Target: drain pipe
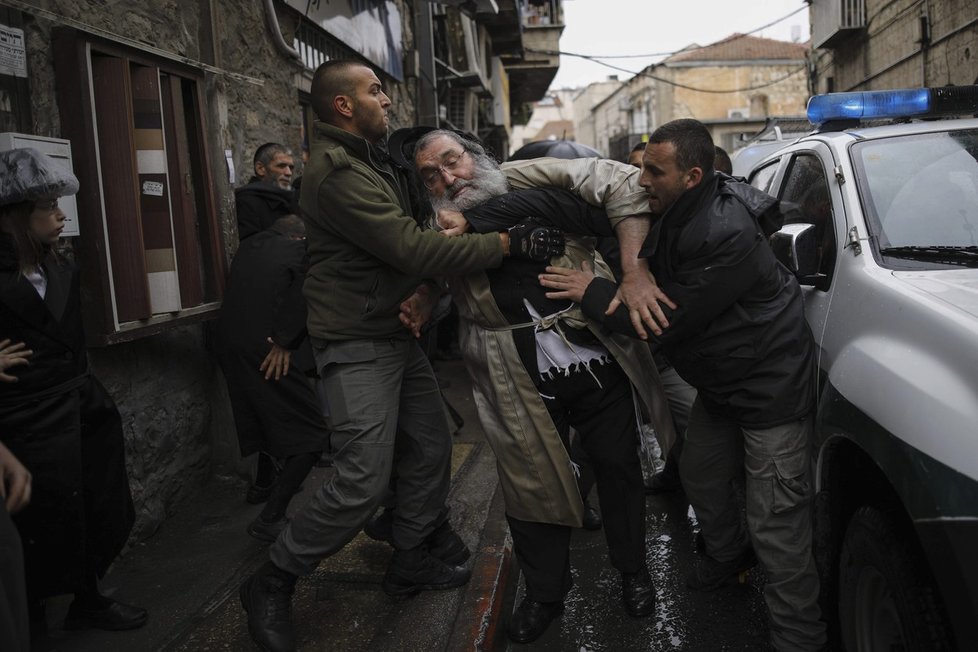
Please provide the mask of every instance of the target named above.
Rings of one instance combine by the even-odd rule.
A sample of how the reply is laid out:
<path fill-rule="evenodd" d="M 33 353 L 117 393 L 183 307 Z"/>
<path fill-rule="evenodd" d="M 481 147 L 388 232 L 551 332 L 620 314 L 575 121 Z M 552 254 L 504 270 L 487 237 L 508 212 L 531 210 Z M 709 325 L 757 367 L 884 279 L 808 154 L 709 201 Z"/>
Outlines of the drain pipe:
<path fill-rule="evenodd" d="M 281 30 L 274 7 L 274 0 L 265 0 L 264 3 L 266 19 L 272 36 L 275 43 L 279 50 L 288 56 L 297 60 L 301 59 L 300 53 L 294 48 L 288 45 L 282 35 Z"/>

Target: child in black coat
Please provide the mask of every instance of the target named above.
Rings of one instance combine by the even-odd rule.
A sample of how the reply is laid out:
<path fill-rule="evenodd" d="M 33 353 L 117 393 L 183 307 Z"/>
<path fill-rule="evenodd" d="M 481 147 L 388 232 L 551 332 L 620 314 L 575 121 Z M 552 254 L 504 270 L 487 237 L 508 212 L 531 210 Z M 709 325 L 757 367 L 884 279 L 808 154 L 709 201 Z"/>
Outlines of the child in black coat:
<path fill-rule="evenodd" d="M 34 614 L 42 615 L 42 599 L 56 594 L 74 593 L 64 628 L 132 629 L 145 624 L 147 612 L 100 595 L 98 582 L 126 542 L 135 518 L 125 465 L 121 419 L 112 398 L 89 372 L 82 322 L 77 270 L 54 251 L 66 219 L 57 198 L 77 192 L 78 180 L 49 157 L 31 148 L 0 152 L 0 338 L 24 344 L 32 353 L 27 364 L 6 370 L 17 382 L 0 383 L 0 439 L 27 468 L 33 477 L 31 503 L 13 517 L 24 545 L 28 597 Z"/>

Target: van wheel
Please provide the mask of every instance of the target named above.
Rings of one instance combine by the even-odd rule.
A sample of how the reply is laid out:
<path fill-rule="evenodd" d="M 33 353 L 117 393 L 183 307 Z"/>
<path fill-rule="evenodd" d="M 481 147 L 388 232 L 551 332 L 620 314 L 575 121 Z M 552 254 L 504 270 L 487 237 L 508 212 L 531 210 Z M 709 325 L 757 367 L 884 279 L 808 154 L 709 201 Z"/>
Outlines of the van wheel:
<path fill-rule="evenodd" d="M 902 534 L 890 516 L 874 507 L 864 506 L 856 511 L 848 524 L 839 559 L 839 615 L 843 642 L 848 652 L 887 652 L 895 650 L 910 652 L 951 650 L 943 610 L 933 581 L 910 533 Z"/>

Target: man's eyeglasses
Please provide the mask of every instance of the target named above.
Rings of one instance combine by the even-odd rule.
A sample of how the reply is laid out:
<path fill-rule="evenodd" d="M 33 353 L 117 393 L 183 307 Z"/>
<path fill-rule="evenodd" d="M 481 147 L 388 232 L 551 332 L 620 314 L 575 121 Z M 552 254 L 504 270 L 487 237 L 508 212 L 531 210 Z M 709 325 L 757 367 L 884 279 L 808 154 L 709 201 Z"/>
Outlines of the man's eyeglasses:
<path fill-rule="evenodd" d="M 441 165 L 421 171 L 420 176 L 425 187 L 431 191 L 441 178 L 442 174 L 446 172 L 450 174 L 454 174 L 467 150 L 464 149 L 457 153 L 450 153 L 443 161 Z"/>

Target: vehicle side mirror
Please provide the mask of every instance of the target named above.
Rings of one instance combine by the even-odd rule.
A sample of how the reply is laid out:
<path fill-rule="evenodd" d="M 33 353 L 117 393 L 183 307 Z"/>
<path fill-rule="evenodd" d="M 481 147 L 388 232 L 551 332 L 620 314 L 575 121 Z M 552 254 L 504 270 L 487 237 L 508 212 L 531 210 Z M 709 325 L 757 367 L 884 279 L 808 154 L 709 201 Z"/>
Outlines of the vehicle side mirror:
<path fill-rule="evenodd" d="M 795 223 L 785 225 L 771 236 L 769 241 L 776 258 L 790 270 L 803 285 L 819 285 L 818 260 L 816 233 L 815 225 L 807 223 Z"/>

